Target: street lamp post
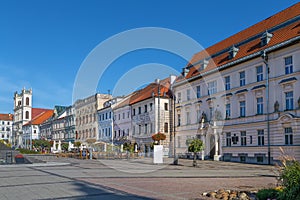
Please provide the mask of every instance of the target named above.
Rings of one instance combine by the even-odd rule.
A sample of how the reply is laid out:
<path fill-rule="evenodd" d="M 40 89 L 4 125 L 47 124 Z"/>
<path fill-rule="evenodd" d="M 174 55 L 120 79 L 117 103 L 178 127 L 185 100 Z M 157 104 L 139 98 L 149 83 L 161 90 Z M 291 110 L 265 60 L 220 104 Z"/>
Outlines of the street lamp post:
<path fill-rule="evenodd" d="M 268 163 L 270 166 L 271 162 L 270 141 L 270 121 L 269 104 L 269 72 L 270 72 L 268 62 L 268 57 L 265 51 L 262 52 L 262 56 L 265 66 L 266 64 L 266 95 L 267 111 L 267 131 L 268 147 Z"/>
<path fill-rule="evenodd" d="M 32 150 L 32 124 L 30 120 L 30 134 L 29 132 L 30 136 L 30 150 Z"/>
<path fill-rule="evenodd" d="M 160 81 L 158 78 L 157 82 L 158 86 L 158 132 L 160 132 Z"/>
<path fill-rule="evenodd" d="M 176 97 L 173 91 L 173 146 L 174 158 L 173 163 L 174 165 L 178 165 L 178 158 L 176 152 L 176 129 L 175 114 L 175 109 Z"/>

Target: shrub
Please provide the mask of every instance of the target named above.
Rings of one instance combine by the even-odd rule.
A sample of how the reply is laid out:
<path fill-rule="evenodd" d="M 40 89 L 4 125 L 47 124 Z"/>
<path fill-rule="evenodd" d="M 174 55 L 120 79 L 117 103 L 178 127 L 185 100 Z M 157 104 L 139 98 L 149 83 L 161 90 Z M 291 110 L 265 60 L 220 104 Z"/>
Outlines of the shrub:
<path fill-rule="evenodd" d="M 274 189 L 261 189 L 263 190 L 259 190 L 256 196 L 259 200 L 275 199 L 277 199 L 279 195 L 280 192 L 278 190 Z"/>
<path fill-rule="evenodd" d="M 38 154 L 41 152 L 37 152 L 33 150 L 25 149 L 18 149 L 18 151 L 22 154 Z"/>
<path fill-rule="evenodd" d="M 300 199 L 300 164 L 298 161 L 294 160 L 293 161 L 289 161 L 285 163 L 284 162 L 284 167 L 282 171 L 280 176 L 282 181 L 283 187 L 284 185 L 283 192 L 279 194 L 279 199 L 284 200 L 291 200 Z"/>

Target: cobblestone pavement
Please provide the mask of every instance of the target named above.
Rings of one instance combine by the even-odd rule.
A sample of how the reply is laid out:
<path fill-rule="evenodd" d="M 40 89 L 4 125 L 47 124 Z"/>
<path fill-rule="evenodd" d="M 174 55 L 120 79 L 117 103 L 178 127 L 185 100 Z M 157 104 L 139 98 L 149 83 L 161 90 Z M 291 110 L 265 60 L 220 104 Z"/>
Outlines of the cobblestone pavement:
<path fill-rule="evenodd" d="M 59 159 L 55 162 L 51 162 L 39 164 L 23 165 L 0 165 L 0 199 L 98 199 L 187 199 L 200 198 L 205 199 L 200 195 L 204 192 L 220 189 L 257 190 L 258 188 L 267 187 L 276 184 L 276 180 L 273 166 L 266 166 L 234 163 L 207 161 L 198 161 L 199 167 L 193 168 L 191 160 L 180 160 L 178 165 L 168 165 L 172 160 L 165 159 L 166 164 L 158 165 L 153 165 L 151 160 L 147 159 L 123 160 L 89 160 Z"/>

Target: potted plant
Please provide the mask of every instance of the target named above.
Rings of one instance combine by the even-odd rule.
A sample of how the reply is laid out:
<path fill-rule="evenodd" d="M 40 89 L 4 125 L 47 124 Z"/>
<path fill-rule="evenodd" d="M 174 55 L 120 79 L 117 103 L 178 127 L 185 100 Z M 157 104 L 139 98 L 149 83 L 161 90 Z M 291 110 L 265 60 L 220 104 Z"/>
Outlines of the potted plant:
<path fill-rule="evenodd" d="M 153 135 L 152 134 L 152 138 L 156 144 L 158 143 L 159 144 L 161 140 L 165 140 L 166 139 L 166 135 L 162 133 L 159 132 L 157 133 Z"/>

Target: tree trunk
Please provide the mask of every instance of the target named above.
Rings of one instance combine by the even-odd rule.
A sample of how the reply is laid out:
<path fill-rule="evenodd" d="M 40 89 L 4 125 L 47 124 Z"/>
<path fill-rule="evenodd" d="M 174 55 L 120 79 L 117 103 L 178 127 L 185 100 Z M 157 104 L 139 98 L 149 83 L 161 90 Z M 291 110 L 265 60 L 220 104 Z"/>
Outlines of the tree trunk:
<path fill-rule="evenodd" d="M 193 158 L 193 167 L 196 167 L 197 166 L 197 162 L 196 157 L 197 159 L 197 155 L 198 154 L 194 153 Z"/>

